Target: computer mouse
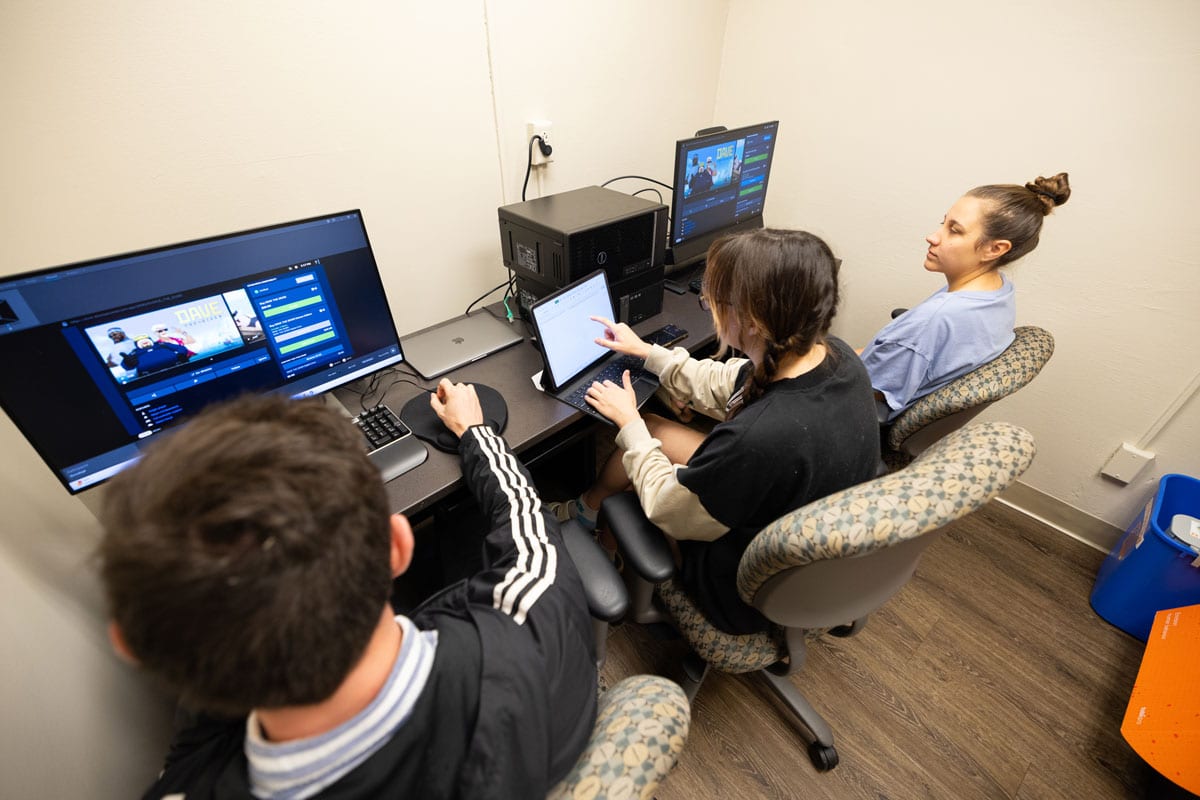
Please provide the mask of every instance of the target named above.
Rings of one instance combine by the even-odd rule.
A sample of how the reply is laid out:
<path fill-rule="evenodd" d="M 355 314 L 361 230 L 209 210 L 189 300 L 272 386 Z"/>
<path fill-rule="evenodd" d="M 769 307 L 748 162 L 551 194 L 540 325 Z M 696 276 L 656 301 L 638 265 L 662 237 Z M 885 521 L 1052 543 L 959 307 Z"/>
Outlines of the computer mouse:
<path fill-rule="evenodd" d="M 401 419 L 413 432 L 419 438 L 444 452 L 458 453 L 459 440 L 443 423 L 431 406 L 428 392 L 423 392 L 408 401 L 403 407 L 399 415 Z M 507 406 L 501 394 L 493 388 L 484 384 L 472 383 L 479 398 L 485 422 L 497 435 L 504 431 L 508 418 Z"/>

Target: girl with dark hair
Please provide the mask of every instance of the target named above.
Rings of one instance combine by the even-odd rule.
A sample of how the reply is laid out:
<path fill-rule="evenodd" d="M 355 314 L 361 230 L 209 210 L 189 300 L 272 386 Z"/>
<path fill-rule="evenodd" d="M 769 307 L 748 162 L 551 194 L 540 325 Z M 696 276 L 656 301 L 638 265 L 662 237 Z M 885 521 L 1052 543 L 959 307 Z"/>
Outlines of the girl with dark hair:
<path fill-rule="evenodd" d="M 885 326 L 861 352 L 876 394 L 879 422 L 890 422 L 912 403 L 998 356 L 1014 340 L 1015 294 L 1011 282 L 998 268 L 1018 259 L 1037 247 L 1044 217 L 1071 196 L 1066 172 L 1047 178 L 1041 177 L 1024 185 L 984 185 L 971 190 L 953 205 L 936 231 L 925 237 L 929 245 L 923 268 L 945 275 L 947 285 Z"/>
<path fill-rule="evenodd" d="M 588 402 L 618 426 L 617 451 L 603 469 L 598 482 L 578 499 L 559 504 L 555 513 L 593 524 L 602 499 L 632 485 L 649 519 L 679 543 L 683 584 L 712 622 L 728 632 L 741 633 L 764 629 L 766 621 L 737 595 L 735 575 L 741 555 L 758 530 L 788 511 L 874 476 L 879 463 L 879 437 L 868 377 L 861 362 L 844 342 L 827 335 L 838 304 L 838 263 L 826 243 L 808 232 L 764 229 L 717 240 L 709 250 L 700 304 L 711 313 L 722 352 L 733 348 L 745 355 L 724 361 L 691 359 L 684 348 L 666 349 L 643 341 L 628 326 L 599 318 L 605 333 L 597 342 L 618 352 L 642 358 L 674 400 L 722 420 L 708 435 L 657 415 L 639 416 L 627 372 L 622 385 L 594 383 L 588 392 Z"/>

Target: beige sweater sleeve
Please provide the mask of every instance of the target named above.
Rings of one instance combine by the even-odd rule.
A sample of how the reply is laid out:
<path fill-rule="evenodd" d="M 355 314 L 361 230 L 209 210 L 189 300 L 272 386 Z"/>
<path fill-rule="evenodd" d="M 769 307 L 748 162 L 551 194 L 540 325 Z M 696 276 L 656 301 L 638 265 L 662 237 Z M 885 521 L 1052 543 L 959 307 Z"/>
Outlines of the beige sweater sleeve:
<path fill-rule="evenodd" d="M 678 467 L 672 464 L 662 451 L 661 442 L 651 436 L 643 420 L 639 417 L 622 428 L 616 438 L 616 444 L 624 453 L 622 462 L 638 496 L 642 507 L 649 520 L 675 539 L 711 541 L 719 538 L 729 530 L 706 511 L 698 497 L 679 482 L 676 476 Z"/>
<path fill-rule="evenodd" d="M 691 358 L 685 348 L 677 347 L 669 350 L 655 344 L 645 360 L 646 369 L 658 375 L 662 386 L 677 400 L 688 402 L 692 408 L 708 416 L 721 420 L 725 418 L 726 405 L 736 389 L 737 375 L 748 360 L 743 358 L 732 358 L 722 362 L 706 359 L 699 360 Z"/>

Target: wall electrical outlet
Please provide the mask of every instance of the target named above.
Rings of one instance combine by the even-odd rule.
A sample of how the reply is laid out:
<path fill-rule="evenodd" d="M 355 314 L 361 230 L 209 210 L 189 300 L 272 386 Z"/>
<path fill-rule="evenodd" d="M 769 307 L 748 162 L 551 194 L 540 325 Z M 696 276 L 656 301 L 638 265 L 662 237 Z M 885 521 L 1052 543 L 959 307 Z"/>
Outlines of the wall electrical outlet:
<path fill-rule="evenodd" d="M 552 133 L 552 121 L 529 121 L 526 126 L 526 141 L 527 147 L 531 138 L 536 135 L 541 137 L 542 141 L 549 145 L 553 146 Z M 531 162 L 533 166 L 537 166 L 549 163 L 554 160 L 553 153 L 544 156 L 537 142 L 532 144 L 532 157 Z"/>
<path fill-rule="evenodd" d="M 1125 441 L 1117 450 L 1101 470 L 1101 474 L 1124 484 L 1130 484 L 1147 465 L 1154 461 L 1156 455 L 1152 452 L 1144 451 Z"/>

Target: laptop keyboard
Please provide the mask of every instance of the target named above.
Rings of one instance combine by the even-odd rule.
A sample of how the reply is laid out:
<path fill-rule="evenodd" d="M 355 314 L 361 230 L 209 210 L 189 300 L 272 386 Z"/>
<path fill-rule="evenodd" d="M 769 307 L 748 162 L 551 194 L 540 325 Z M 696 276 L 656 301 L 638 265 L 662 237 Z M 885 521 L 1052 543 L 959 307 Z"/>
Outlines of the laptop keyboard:
<path fill-rule="evenodd" d="M 623 356 L 608 362 L 595 376 L 593 382 L 602 382 L 609 380 L 621 386 L 622 374 L 627 368 L 630 372 L 631 383 L 644 376 L 654 381 L 657 377 L 644 369 L 644 360 L 630 356 Z M 586 383 L 575 390 L 569 397 L 568 402 L 600 416 L 586 401 L 585 396 L 592 383 Z"/>
<path fill-rule="evenodd" d="M 354 419 L 354 423 L 364 435 L 368 452 L 373 452 L 398 439 L 407 435 L 411 432 L 397 416 L 385 405 L 380 405 L 364 412 Z"/>

